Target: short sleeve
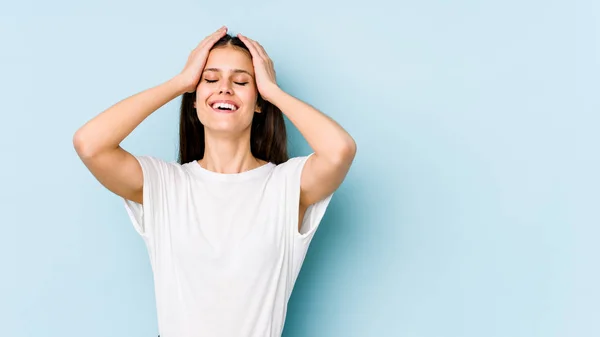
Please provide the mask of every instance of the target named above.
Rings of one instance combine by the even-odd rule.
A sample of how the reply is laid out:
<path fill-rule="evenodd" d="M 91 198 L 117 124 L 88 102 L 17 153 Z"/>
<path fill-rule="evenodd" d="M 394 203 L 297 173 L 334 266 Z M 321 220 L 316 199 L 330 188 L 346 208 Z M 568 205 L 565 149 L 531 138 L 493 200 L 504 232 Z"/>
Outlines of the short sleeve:
<path fill-rule="evenodd" d="M 167 181 L 169 174 L 169 164 L 157 158 L 149 156 L 135 156 L 141 166 L 143 174 L 143 205 L 132 200 L 124 199 L 125 207 L 127 211 L 129 218 L 137 232 L 144 237 L 149 237 L 155 230 L 157 223 L 161 217 L 160 212 L 164 210 L 164 206 L 167 198 Z"/>
<path fill-rule="evenodd" d="M 288 181 L 287 198 L 289 202 L 289 212 L 291 225 L 294 235 L 294 239 L 295 243 L 300 245 L 300 248 L 307 248 L 312 240 L 331 201 L 333 193 L 325 197 L 319 201 L 310 205 L 306 210 L 300 230 L 298 232 L 298 219 L 299 213 L 300 191 L 301 178 L 303 170 L 307 161 L 314 153 L 307 156 L 292 158 L 285 163 Z"/>

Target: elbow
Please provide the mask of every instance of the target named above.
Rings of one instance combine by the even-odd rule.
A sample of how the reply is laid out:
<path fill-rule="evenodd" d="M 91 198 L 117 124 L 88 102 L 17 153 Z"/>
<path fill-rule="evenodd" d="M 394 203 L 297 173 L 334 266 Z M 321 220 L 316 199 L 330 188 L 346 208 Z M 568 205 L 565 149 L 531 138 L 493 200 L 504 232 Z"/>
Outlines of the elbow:
<path fill-rule="evenodd" d="M 357 150 L 357 146 L 355 141 L 350 137 L 347 138 L 349 139 L 345 141 L 340 145 L 332 158 L 336 165 L 346 166 L 352 163 L 356 155 Z"/>
<path fill-rule="evenodd" d="M 91 145 L 90 147 L 89 141 L 87 141 L 83 132 L 82 132 L 80 128 L 73 136 L 72 142 L 74 148 L 78 155 L 82 158 L 88 158 L 93 156 L 93 149 Z"/>
<path fill-rule="evenodd" d="M 81 134 L 80 130 L 79 130 L 73 134 L 72 143 L 75 150 L 79 156 L 82 156 L 86 148 L 85 143 Z"/>
<path fill-rule="evenodd" d="M 347 143 L 345 151 L 346 155 L 350 157 L 353 160 L 356 155 L 357 150 L 357 146 L 355 140 L 351 137 L 349 137 L 349 141 Z"/>

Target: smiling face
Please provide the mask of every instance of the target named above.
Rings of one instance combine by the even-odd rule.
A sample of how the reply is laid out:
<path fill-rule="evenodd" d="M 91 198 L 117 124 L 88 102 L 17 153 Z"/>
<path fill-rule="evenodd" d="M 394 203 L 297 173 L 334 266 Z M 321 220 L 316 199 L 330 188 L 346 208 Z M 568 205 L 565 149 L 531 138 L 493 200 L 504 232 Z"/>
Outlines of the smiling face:
<path fill-rule="evenodd" d="M 213 49 L 209 54 L 200 82 L 196 90 L 196 99 L 194 106 L 197 110 L 198 117 L 207 131 L 215 131 L 231 133 L 238 133 L 248 129 L 251 125 L 254 114 L 257 109 L 257 99 L 258 95 L 254 77 L 254 71 L 250 53 L 235 47 L 227 46 Z"/>

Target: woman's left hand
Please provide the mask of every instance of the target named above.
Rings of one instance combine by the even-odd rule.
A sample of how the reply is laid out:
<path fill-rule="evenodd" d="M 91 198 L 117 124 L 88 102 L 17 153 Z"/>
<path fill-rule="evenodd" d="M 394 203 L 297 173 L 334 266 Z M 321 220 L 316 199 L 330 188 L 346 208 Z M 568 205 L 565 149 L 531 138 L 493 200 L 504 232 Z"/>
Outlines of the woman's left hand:
<path fill-rule="evenodd" d="M 248 48 L 252 56 L 252 60 L 255 74 L 255 79 L 258 91 L 265 100 L 269 101 L 272 96 L 279 88 L 276 81 L 276 74 L 273 63 L 262 46 L 257 42 L 241 34 L 237 35 Z"/>

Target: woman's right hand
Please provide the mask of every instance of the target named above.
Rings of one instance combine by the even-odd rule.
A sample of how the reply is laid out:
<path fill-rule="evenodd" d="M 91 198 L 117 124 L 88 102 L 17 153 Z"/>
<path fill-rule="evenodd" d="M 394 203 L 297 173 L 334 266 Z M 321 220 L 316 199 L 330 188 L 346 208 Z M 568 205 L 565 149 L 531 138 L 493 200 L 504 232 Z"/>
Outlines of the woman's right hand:
<path fill-rule="evenodd" d="M 227 27 L 223 26 L 212 34 L 203 39 L 199 44 L 189 55 L 186 65 L 179 75 L 185 86 L 185 92 L 190 93 L 196 91 L 203 70 L 210 50 L 217 41 L 227 33 Z"/>

